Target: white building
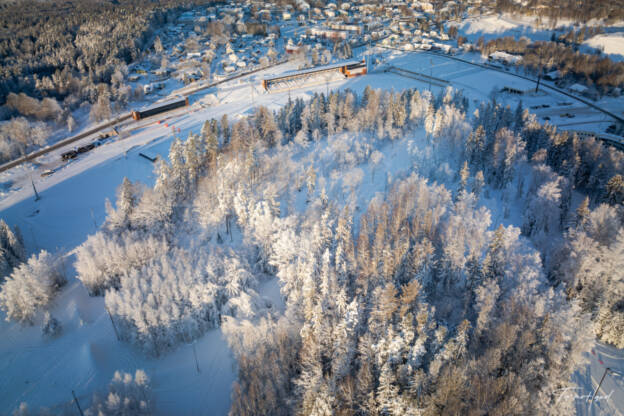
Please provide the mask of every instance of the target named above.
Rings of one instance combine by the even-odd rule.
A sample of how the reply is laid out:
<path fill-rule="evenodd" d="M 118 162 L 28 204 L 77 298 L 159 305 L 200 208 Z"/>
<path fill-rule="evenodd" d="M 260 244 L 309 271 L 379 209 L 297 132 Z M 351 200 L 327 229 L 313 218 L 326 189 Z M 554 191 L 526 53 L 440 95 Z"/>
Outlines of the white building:
<path fill-rule="evenodd" d="M 585 86 L 577 83 L 576 83 L 567 88 L 571 91 L 579 94 L 583 94 L 587 92 L 588 91 L 588 87 Z"/>
<path fill-rule="evenodd" d="M 489 59 L 501 62 L 508 64 L 516 64 L 522 60 L 522 57 L 514 55 L 505 52 L 499 51 L 497 51 L 489 55 Z"/>

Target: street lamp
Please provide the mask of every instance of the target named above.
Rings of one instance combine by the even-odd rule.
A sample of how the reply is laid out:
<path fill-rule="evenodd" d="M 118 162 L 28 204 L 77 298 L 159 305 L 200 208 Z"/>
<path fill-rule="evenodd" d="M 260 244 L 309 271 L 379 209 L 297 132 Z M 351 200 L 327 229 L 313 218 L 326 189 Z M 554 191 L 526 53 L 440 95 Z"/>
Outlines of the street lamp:
<path fill-rule="evenodd" d="M 617 375 L 624 376 L 624 374 L 620 373 L 620 372 L 607 367 L 604 372 L 598 385 L 590 400 L 590 403 L 594 401 L 594 399 L 596 396 L 607 373 L 610 372 Z"/>

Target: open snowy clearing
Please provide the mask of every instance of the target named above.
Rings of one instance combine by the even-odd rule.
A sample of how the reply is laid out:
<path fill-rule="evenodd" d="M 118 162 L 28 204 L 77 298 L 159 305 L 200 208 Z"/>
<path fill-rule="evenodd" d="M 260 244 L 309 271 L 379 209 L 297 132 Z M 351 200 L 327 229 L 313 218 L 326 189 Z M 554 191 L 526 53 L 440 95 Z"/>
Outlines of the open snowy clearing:
<path fill-rule="evenodd" d="M 554 30 L 560 34 L 574 27 L 575 22 L 565 19 L 559 19 L 554 28 L 546 17 L 539 22 L 537 18 L 529 16 L 514 16 L 504 13 L 502 14 L 488 14 L 470 17 L 459 22 L 449 22 L 447 26 L 456 26 L 461 34 L 465 36 L 472 42 L 476 41 L 479 37 L 483 36 L 486 41 L 493 39 L 507 36 L 511 36 L 517 39 L 523 36 L 535 41 L 549 41 Z M 624 25 L 624 22 L 612 22 L 606 26 L 609 31 L 618 30 Z M 593 20 L 586 23 L 587 27 L 601 26 L 605 26 L 605 22 Z"/>
<path fill-rule="evenodd" d="M 624 59 L 624 32 L 613 33 L 597 35 L 584 42 L 585 45 L 598 49 L 601 49 L 606 54 L 610 55 L 611 59 L 620 61 Z"/>
<path fill-rule="evenodd" d="M 486 15 L 470 17 L 460 22 L 450 22 L 449 25 L 456 25 L 460 33 L 465 36 L 471 41 L 475 41 L 482 36 L 487 40 L 507 36 L 512 36 L 516 38 L 524 36 L 534 40 L 549 40 L 552 29 L 545 27 L 536 27 L 536 19 L 527 17 L 504 15 Z M 558 23 L 558 28 L 566 26 L 566 22 Z"/>
<path fill-rule="evenodd" d="M 0 343 L 0 410 L 10 412 L 24 400 L 34 409 L 43 405 L 53 410 L 68 403 L 73 389 L 81 402 L 87 405 L 93 392 L 103 390 L 116 370 L 132 371 L 142 367 L 152 379 L 156 409 L 159 414 L 172 414 L 184 409 L 184 414 L 226 414 L 229 407 L 231 383 L 235 380 L 235 363 L 219 330 L 210 330 L 196 344 L 200 374 L 196 371 L 192 345 L 185 345 L 159 359 L 149 359 L 129 345 L 117 342 L 109 319 L 103 307 L 103 298 L 89 297 L 81 283 L 70 277 L 70 282 L 55 302 L 54 315 L 63 323 L 64 331 L 61 337 L 52 341 L 42 340 L 39 327 L 23 328 L 16 324 L 1 322 L 0 331 L 6 336 Z M 195 105 L 169 116 L 167 128 L 153 119 L 139 124 L 127 123 L 123 129 L 125 138 L 108 143 L 66 164 L 59 164 L 60 151 L 52 153 L 39 161 L 39 166 L 29 165 L 0 176 L 2 182 L 13 181 L 18 185 L 0 201 L 2 216 L 8 223 L 21 227 L 29 251 L 65 249 L 71 250 L 97 229 L 105 217 L 105 198 L 115 201 L 115 192 L 123 177 L 150 185 L 154 184 L 153 165 L 138 153 L 166 158 L 173 136 L 172 127 L 181 129 L 175 135 L 183 139 L 191 132 L 198 133 L 206 119 L 249 114 L 253 107 L 261 105 L 276 109 L 288 101 L 289 97 L 308 98 L 327 89 L 349 88 L 360 93 L 367 86 L 398 91 L 408 88 L 428 89 L 428 83 L 390 73 L 374 73 L 360 78 L 267 94 L 259 86 L 263 73 L 235 81 L 191 97 L 191 104 L 208 94 L 214 94 L 221 104 L 206 108 Z M 487 99 L 494 88 L 510 86 L 526 89 L 532 84 L 503 74 L 423 54 L 394 53 L 386 58 L 393 65 L 445 79 L 471 99 L 480 101 Z M 383 162 L 377 169 L 397 175 L 406 164 L 407 150 L 401 147 L 385 148 Z M 538 116 L 552 115 L 554 124 L 556 115 L 568 111 L 570 107 L 556 105 L 562 98 L 545 94 L 521 97 L 525 107 L 546 103 L 552 107 Z M 514 223 L 521 213 L 512 213 L 509 220 L 505 220 L 493 197 L 489 202 L 494 224 L 502 222 Z M 279 288 L 275 280 L 265 284 L 259 292 L 279 306 Z M 379 174 L 375 181 L 357 199 L 362 205 L 377 191 L 383 189 L 383 175 Z M 583 111 L 574 121 L 582 122 L 597 117 L 590 111 Z M 502 94 L 497 97 L 514 107 L 520 98 Z M 30 182 L 31 173 L 42 200 L 35 202 Z M 266 72 L 277 75 L 294 65 L 286 64 Z M 40 172 L 51 167 L 57 170 L 53 175 L 41 179 Z M 434 95 L 441 91 L 441 87 L 431 86 Z M 371 175 L 368 169 L 365 173 L 366 182 Z"/>
<path fill-rule="evenodd" d="M 601 112 L 549 89 L 542 88 L 535 93 L 535 83 L 509 74 L 478 67 L 437 55 L 417 52 L 406 53 L 395 51 L 387 53 L 387 62 L 395 66 L 446 80 L 455 89 L 464 91 L 465 95 L 471 99 L 471 105 L 495 97 L 497 101 L 515 107 L 520 102 L 542 121 L 559 127 L 564 130 L 578 130 L 594 132 L 603 132 L 614 121 Z M 618 100 L 611 97 L 607 97 L 596 103 L 617 114 L 622 114 L 622 107 Z M 505 87 L 524 91 L 523 96 L 501 92 Z M 421 81 L 421 88 L 431 88 L 435 94 L 440 89 Z M 474 59 L 475 54 L 466 54 L 459 57 L 469 60 Z"/>
<path fill-rule="evenodd" d="M 55 413 L 71 406 L 71 391 L 74 390 L 83 408 L 90 404 L 93 392 L 103 389 L 111 379 L 115 370 L 120 369 L 131 372 L 137 369 L 145 369 L 152 381 L 157 414 L 175 414 L 182 406 L 188 414 L 226 414 L 229 406 L 228 400 L 215 400 L 220 397 L 229 398 L 230 385 L 235 378 L 234 363 L 219 330 L 211 330 L 195 344 L 200 371 L 196 370 L 192 345 L 182 346 L 172 353 L 160 359 L 149 359 L 126 344 L 116 341 L 112 326 L 103 304 L 103 298 L 90 298 L 83 285 L 74 279 L 57 300 L 53 312 L 63 322 L 64 332 L 59 338 L 51 341 L 42 339 L 39 327 L 24 328 L 3 322 L 0 326 L 5 342 L 0 344 L 0 353 L 3 358 L 0 362 L 0 409 L 9 412 L 18 407 L 20 402 L 28 402 L 31 409 L 37 409 L 43 405 Z"/>

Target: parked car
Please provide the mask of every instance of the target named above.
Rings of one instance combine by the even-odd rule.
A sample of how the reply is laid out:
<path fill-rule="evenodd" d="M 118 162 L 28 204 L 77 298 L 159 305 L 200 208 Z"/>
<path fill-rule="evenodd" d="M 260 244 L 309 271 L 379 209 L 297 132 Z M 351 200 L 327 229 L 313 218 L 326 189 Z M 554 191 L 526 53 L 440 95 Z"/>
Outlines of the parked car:
<path fill-rule="evenodd" d="M 78 156 L 78 152 L 75 150 L 69 150 L 71 151 L 66 152 L 61 155 L 63 160 L 70 160 L 75 158 Z"/>
<path fill-rule="evenodd" d="M 85 145 L 77 148 L 77 153 L 84 153 L 89 151 L 93 149 L 96 146 L 92 143 Z"/>

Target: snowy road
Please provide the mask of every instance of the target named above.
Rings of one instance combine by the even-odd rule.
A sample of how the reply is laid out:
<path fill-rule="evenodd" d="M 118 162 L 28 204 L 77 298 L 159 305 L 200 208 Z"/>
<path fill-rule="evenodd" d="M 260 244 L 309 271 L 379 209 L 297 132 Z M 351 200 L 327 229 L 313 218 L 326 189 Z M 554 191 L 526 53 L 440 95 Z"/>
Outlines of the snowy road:
<path fill-rule="evenodd" d="M 573 379 L 580 387 L 576 390 L 563 393 L 562 399 L 575 400 L 577 415 L 590 415 L 594 416 L 607 415 L 620 416 L 624 415 L 624 351 L 601 343 L 597 342 L 588 354 L 590 362 L 584 370 L 574 375 Z M 610 368 L 621 374 L 607 373 L 594 401 L 590 403 L 589 398 L 595 391 L 604 373 L 606 368 Z"/>

